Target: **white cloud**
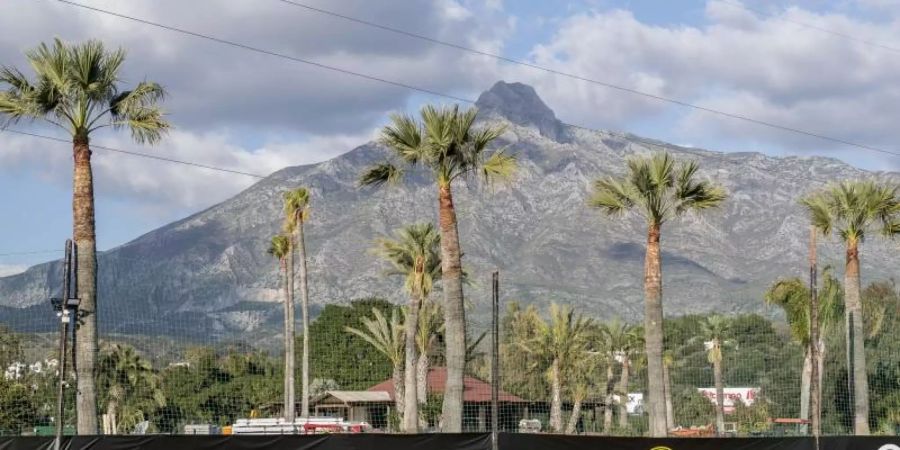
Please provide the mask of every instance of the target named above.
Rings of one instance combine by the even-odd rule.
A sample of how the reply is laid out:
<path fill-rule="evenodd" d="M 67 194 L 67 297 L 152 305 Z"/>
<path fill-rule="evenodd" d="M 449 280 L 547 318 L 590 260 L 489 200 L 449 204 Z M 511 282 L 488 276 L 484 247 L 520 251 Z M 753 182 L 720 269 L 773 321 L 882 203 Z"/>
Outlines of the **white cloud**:
<path fill-rule="evenodd" d="M 895 122 L 900 118 L 900 60 L 895 53 L 805 28 L 781 19 L 811 24 L 866 39 L 890 42 L 900 33 L 900 22 L 869 22 L 836 13 L 818 13 L 794 7 L 772 16 L 759 16 L 717 0 L 707 2 L 707 23 L 701 26 L 653 25 L 641 22 L 631 12 L 622 10 L 580 13 L 567 18 L 549 41 L 533 48 L 532 57 L 537 64 L 658 95 L 682 100 L 792 127 L 876 146 L 894 147 L 900 136 Z M 725 142 L 756 142 L 779 149 L 832 151 L 839 145 L 722 118 L 595 85 L 520 67 L 505 67 L 503 77 L 531 83 L 565 121 L 602 127 L 621 128 L 652 118 L 676 120 L 672 138 L 703 143 L 715 137 Z"/>
<path fill-rule="evenodd" d="M 242 146 L 238 142 L 239 136 L 226 132 L 194 133 L 177 130 L 168 135 L 158 147 L 142 148 L 129 143 L 124 135 L 109 135 L 94 139 L 96 144 L 108 147 L 138 151 L 156 156 L 190 161 L 205 165 L 230 169 L 254 174 L 267 175 L 284 167 L 319 162 L 341 154 L 371 139 L 374 135 L 372 131 L 349 135 L 338 134 L 289 139 L 272 138 L 259 147 Z M 256 178 L 115 153 L 98 148 L 94 150 L 93 163 L 97 195 L 117 199 L 139 199 L 140 206 L 151 209 L 162 208 L 198 209 L 223 200 L 256 182 Z M 25 168 L 38 171 L 45 179 L 68 187 L 71 168 L 71 151 L 68 145 L 0 132 L 0 166 L 7 170 L 18 170 Z"/>
<path fill-rule="evenodd" d="M 56 36 L 72 41 L 98 38 L 111 47 L 122 46 L 128 50 L 124 78 L 126 85 L 145 78 L 162 83 L 170 93 L 164 104 L 176 129 L 155 148 L 143 148 L 129 141 L 127 133 L 107 133 L 93 138 L 93 143 L 264 175 L 287 166 L 317 162 L 334 157 L 370 140 L 374 130 L 391 111 L 402 110 L 415 93 L 409 90 L 222 45 L 54 2 L 0 1 L 0 27 L 8 38 L 0 41 L 0 63 L 27 68 L 22 52 Z M 437 91 L 466 92 L 483 74 L 469 69 L 470 55 L 277 2 L 219 2 L 212 17 L 209 3 L 172 0 L 121 2 L 113 0 L 88 0 L 86 4 L 302 58 Z M 96 150 L 94 160 L 98 195 L 128 200 L 140 209 L 196 210 L 224 199 L 258 180 L 251 178 Z M 501 47 L 507 19 L 484 5 L 463 4 L 453 0 L 417 0 L 401 3 L 354 0 L 339 3 L 311 0 L 314 5 L 433 36 L 469 40 L 496 49 Z M 71 175 L 70 148 L 60 144 L 0 132 L 0 170 L 34 170 L 50 182 L 68 186 Z"/>

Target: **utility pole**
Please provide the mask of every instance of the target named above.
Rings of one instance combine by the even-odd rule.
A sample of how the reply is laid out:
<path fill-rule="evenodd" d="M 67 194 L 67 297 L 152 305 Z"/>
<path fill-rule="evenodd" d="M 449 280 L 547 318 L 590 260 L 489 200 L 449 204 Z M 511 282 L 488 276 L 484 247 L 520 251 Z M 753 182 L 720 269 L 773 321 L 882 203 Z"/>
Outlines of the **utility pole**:
<path fill-rule="evenodd" d="M 810 391 L 810 406 L 812 434 L 818 440 L 821 430 L 821 388 L 819 368 L 819 307 L 817 277 L 817 252 L 816 235 L 817 231 L 814 226 L 810 226 L 809 267 L 809 277 L 810 303 L 809 307 L 810 327 L 809 347 L 811 368 Z"/>
<path fill-rule="evenodd" d="M 51 298 L 51 304 L 60 320 L 59 351 L 58 370 L 59 371 L 56 416 L 56 437 L 54 443 L 54 450 L 60 450 L 64 431 L 64 417 L 65 411 L 64 407 L 67 346 L 67 337 L 69 333 L 69 324 L 73 315 L 77 319 L 77 310 L 80 302 L 73 290 L 73 262 L 74 245 L 71 240 L 67 240 L 65 246 L 65 254 L 62 293 L 62 298 Z"/>
<path fill-rule="evenodd" d="M 498 450 L 498 423 L 499 385 L 500 381 L 499 358 L 499 272 L 495 270 L 492 274 L 492 334 L 491 395 L 492 413 L 491 417 L 492 421 L 491 425 L 492 429 L 492 450 Z"/>

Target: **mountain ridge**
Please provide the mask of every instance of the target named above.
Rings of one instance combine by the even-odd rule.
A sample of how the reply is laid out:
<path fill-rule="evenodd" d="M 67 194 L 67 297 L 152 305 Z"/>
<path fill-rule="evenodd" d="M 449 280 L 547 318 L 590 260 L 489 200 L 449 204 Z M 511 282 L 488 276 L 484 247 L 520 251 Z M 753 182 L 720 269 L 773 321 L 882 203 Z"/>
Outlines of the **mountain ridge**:
<path fill-rule="evenodd" d="M 796 201 L 799 195 L 830 181 L 876 175 L 898 179 L 898 173 L 870 173 L 829 157 L 774 157 L 754 152 L 728 153 L 678 146 L 626 133 L 587 130 L 562 124 L 529 85 L 499 82 L 479 97 L 480 120 L 503 122 L 509 129 L 501 139 L 520 160 L 521 172 L 513 184 L 488 189 L 462 183 L 455 185 L 464 263 L 474 282 L 465 292 L 476 309 L 486 306 L 488 272 L 500 269 L 504 299 L 544 304 L 553 301 L 570 303 L 595 316 L 610 310 L 625 318 L 640 317 L 642 306 L 643 223 L 634 218 L 609 220 L 586 206 L 590 181 L 602 175 L 623 174 L 625 157 L 664 149 L 700 161 L 701 173 L 724 184 L 731 196 L 722 209 L 664 226 L 662 246 L 666 313 L 677 314 L 708 311 L 761 311 L 762 290 L 779 275 L 804 275 L 806 218 Z M 380 190 L 358 188 L 356 179 L 363 168 L 388 156 L 386 150 L 371 141 L 322 163 L 284 168 L 225 201 L 144 234 L 127 243 L 100 254 L 101 331 L 225 336 L 257 330 L 278 331 L 280 296 L 278 266 L 265 252 L 269 237 L 278 231 L 281 218 L 281 192 L 294 185 L 308 185 L 312 191 L 312 216 L 308 226 L 311 302 L 318 305 L 374 295 L 402 302 L 401 281 L 381 276 L 384 268 L 368 250 L 374 239 L 410 222 L 436 219 L 436 192 L 421 173 L 413 173 L 403 186 Z M 59 262 L 35 265 L 22 274 L 0 278 L 0 319 L 16 316 L 21 323 L 24 311 L 45 303 L 59 282 Z M 887 247 L 874 240 L 863 247 L 864 276 L 887 277 L 897 259 Z M 822 261 L 840 261 L 841 249 L 831 242 L 821 248 Z M 264 305 L 239 309 L 242 304 Z"/>

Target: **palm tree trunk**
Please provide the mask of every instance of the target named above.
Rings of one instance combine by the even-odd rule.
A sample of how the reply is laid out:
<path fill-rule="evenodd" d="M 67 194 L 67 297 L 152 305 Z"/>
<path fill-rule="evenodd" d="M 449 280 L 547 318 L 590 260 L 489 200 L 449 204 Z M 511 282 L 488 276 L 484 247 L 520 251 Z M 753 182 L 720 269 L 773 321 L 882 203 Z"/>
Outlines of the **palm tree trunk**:
<path fill-rule="evenodd" d="M 866 435 L 870 433 L 868 421 L 869 411 L 868 386 L 864 342 L 864 333 L 862 311 L 860 296 L 860 272 L 858 246 L 856 241 L 847 243 L 845 280 L 846 320 L 848 335 L 852 326 L 852 341 L 848 338 L 848 350 L 852 355 L 852 367 L 854 406 L 854 435 Z"/>
<path fill-rule="evenodd" d="M 826 353 L 826 346 L 825 339 L 823 336 L 827 334 L 823 332 L 820 337 L 818 347 L 819 351 L 818 368 L 818 398 L 820 406 L 820 412 L 822 411 L 821 407 L 822 403 L 821 403 L 823 384 L 824 373 L 824 369 Z"/>
<path fill-rule="evenodd" d="M 606 382 L 606 395 L 604 411 L 603 433 L 608 435 L 610 433 L 612 425 L 614 389 L 614 381 L 613 383 L 614 373 L 613 364 L 614 360 L 610 360 L 607 367 Z"/>
<path fill-rule="evenodd" d="M 309 347 L 309 301 L 308 282 L 307 259 L 305 244 L 304 227 L 304 222 L 299 220 L 296 229 L 297 236 L 298 254 L 300 261 L 300 271 L 301 315 L 302 323 L 303 341 L 301 369 L 301 383 L 302 387 L 301 398 L 301 417 L 306 418 L 309 416 Z"/>
<path fill-rule="evenodd" d="M 287 421 L 289 416 L 292 416 L 293 405 L 290 392 L 292 367 L 291 364 L 292 359 L 291 342 L 293 339 L 290 328 L 291 307 L 290 309 L 292 288 L 290 279 L 292 272 L 287 262 L 288 256 L 281 260 L 281 272 L 283 279 L 283 288 L 284 292 L 283 305 L 284 316 L 283 318 L 284 336 L 283 340 L 284 346 L 284 362 L 283 385 L 283 416 Z"/>
<path fill-rule="evenodd" d="M 800 412 L 799 419 L 808 420 L 810 416 L 810 395 L 812 371 L 812 363 L 810 350 L 807 348 L 803 362 L 801 377 L 800 408 Z M 801 425 L 802 434 L 806 434 L 808 427 L 805 425 Z"/>
<path fill-rule="evenodd" d="M 117 434 L 116 413 L 116 403 L 114 400 L 110 400 L 107 405 L 106 420 L 108 427 L 104 430 L 106 434 L 114 435 Z"/>
<path fill-rule="evenodd" d="M 627 358 L 622 361 L 622 368 L 619 387 L 619 425 L 620 430 L 624 430 L 628 428 L 628 418 L 627 403 L 628 403 L 629 375 L 630 363 Z"/>
<path fill-rule="evenodd" d="M 285 331 L 287 344 L 285 358 L 285 384 L 286 388 L 285 392 L 286 396 L 285 419 L 291 422 L 295 420 L 296 396 L 295 380 L 296 372 L 296 357 L 295 314 L 294 249 L 293 237 L 289 237 L 289 250 L 287 258 L 287 267 L 286 272 L 287 276 L 288 290 L 286 301 L 286 327 Z"/>
<path fill-rule="evenodd" d="M 98 433 L 97 413 L 96 378 L 96 359 L 98 352 L 97 307 L 97 272 L 95 218 L 91 156 L 88 137 L 74 137 L 73 143 L 74 165 L 73 188 L 73 236 L 77 250 L 77 268 L 76 293 L 80 301 L 79 312 L 80 318 L 75 324 L 77 393 L 76 409 L 77 413 L 77 434 L 93 435 Z"/>
<path fill-rule="evenodd" d="M 820 332 L 818 344 L 818 367 L 816 389 L 812 391 L 812 395 L 814 395 L 815 399 L 818 403 L 818 410 L 819 414 L 818 423 L 818 429 L 813 428 L 813 432 L 821 436 L 822 428 L 821 424 L 823 413 L 822 392 L 823 388 L 824 370 L 826 354 L 826 348 L 825 337 L 828 332 L 826 328 L 823 328 Z"/>
<path fill-rule="evenodd" d="M 419 411 L 419 425 L 420 429 L 424 429 L 428 427 L 428 421 L 424 414 L 424 406 L 427 401 L 427 376 L 429 369 L 429 360 L 427 350 L 419 352 L 416 368 L 417 373 L 416 377 L 417 391 L 417 399 L 420 406 Z"/>
<path fill-rule="evenodd" d="M 442 407 L 442 432 L 462 432 L 463 381 L 466 357 L 466 330 L 461 263 L 461 254 L 456 215 L 450 185 L 443 186 L 439 186 L 439 224 L 441 236 L 442 280 L 445 304 L 444 309 L 447 377 Z"/>
<path fill-rule="evenodd" d="M 574 434 L 576 430 L 578 422 L 581 416 L 582 404 L 583 399 L 581 395 L 577 395 L 574 399 L 573 407 L 572 412 L 565 430 L 565 434 Z"/>
<path fill-rule="evenodd" d="M 713 362 L 715 387 L 716 391 L 716 429 L 717 435 L 722 436 L 724 432 L 724 392 L 722 368 L 722 363 L 719 359 Z"/>
<path fill-rule="evenodd" d="M 403 430 L 407 433 L 414 433 L 418 432 L 418 408 L 419 404 L 418 397 L 417 369 L 418 355 L 418 349 L 416 343 L 416 336 L 418 328 L 418 322 L 419 310 L 421 303 L 418 295 L 413 295 L 411 299 L 409 311 L 405 326 L 405 364 L 404 368 L 405 376 L 404 387 L 405 385 L 405 397 L 404 414 Z"/>
<path fill-rule="evenodd" d="M 399 426 L 404 425 L 405 398 L 404 377 L 404 373 L 401 361 L 395 361 L 392 373 L 392 380 L 394 385 L 395 407 L 399 421 Z"/>
<path fill-rule="evenodd" d="M 420 405 L 424 405 L 427 401 L 427 377 L 429 370 L 429 358 L 427 352 L 422 352 L 418 354 L 417 369 L 417 375 L 416 379 L 417 387 L 417 399 Z"/>
<path fill-rule="evenodd" d="M 664 364 L 663 367 L 663 372 L 665 395 L 665 400 L 666 422 L 667 431 L 675 428 L 674 416 L 674 412 L 671 389 L 670 372 L 668 365 Z"/>
<path fill-rule="evenodd" d="M 549 423 L 551 430 L 558 433 L 563 431 L 561 404 L 562 402 L 561 395 L 561 373 L 559 361 L 558 359 L 554 359 L 551 366 L 551 403 Z"/>
<path fill-rule="evenodd" d="M 664 387 L 662 370 L 663 362 L 663 324 L 662 283 L 660 261 L 660 224 L 651 224 L 648 228 L 648 236 L 645 263 L 644 279 L 645 301 L 645 348 L 647 359 L 648 385 L 648 397 L 646 401 L 649 415 L 650 437 L 663 437 L 667 436 L 664 396 Z"/>

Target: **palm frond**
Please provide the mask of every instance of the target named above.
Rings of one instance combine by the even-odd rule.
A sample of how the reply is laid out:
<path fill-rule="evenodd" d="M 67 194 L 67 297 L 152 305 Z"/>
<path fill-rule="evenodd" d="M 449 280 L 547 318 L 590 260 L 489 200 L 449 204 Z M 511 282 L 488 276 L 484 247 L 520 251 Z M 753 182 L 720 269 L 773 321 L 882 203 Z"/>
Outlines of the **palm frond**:
<path fill-rule="evenodd" d="M 370 167 L 364 171 L 359 180 L 359 184 L 362 186 L 380 186 L 386 184 L 397 184 L 402 179 L 403 171 L 395 165 L 388 163 L 382 163 Z"/>
<path fill-rule="evenodd" d="M 396 231 L 394 239 L 381 238 L 377 240 L 373 252 L 391 264 L 391 269 L 388 273 L 404 276 L 404 287 L 409 294 L 421 300 L 426 299 L 432 290 L 435 281 L 441 277 L 440 235 L 436 228 L 430 223 L 419 223 L 406 226 Z"/>
<path fill-rule="evenodd" d="M 290 251 L 291 245 L 288 237 L 280 234 L 271 238 L 270 245 L 267 251 L 268 254 L 280 260 L 286 258 Z"/>
<path fill-rule="evenodd" d="M 372 308 L 373 318 L 361 318 L 365 331 L 351 327 L 345 327 L 345 331 L 361 338 L 372 346 L 378 351 L 383 354 L 394 364 L 402 363 L 404 356 L 404 349 L 403 328 L 397 308 L 392 310 L 390 321 L 385 317 L 381 310 L 377 308 Z"/>
<path fill-rule="evenodd" d="M 848 180 L 833 184 L 801 200 L 801 204 L 805 206 L 810 216 L 811 223 L 825 235 L 836 233 L 846 243 L 854 242 L 859 243 L 864 241 L 869 231 L 876 231 L 887 238 L 900 234 L 900 198 L 897 185 L 889 182 L 882 182 L 858 180 Z"/>
<path fill-rule="evenodd" d="M 594 181 L 594 188 L 589 200 L 589 205 L 600 209 L 607 214 L 612 215 L 619 215 L 623 214 L 635 206 L 635 199 L 636 194 L 630 185 L 610 177 Z"/>
<path fill-rule="evenodd" d="M 811 224 L 825 236 L 831 234 L 833 227 L 833 218 L 830 206 L 825 195 L 819 193 L 801 199 L 800 203 L 806 207 L 810 216 Z"/>
<path fill-rule="evenodd" d="M 518 168 L 517 160 L 515 156 L 507 153 L 504 148 L 491 154 L 481 165 L 481 174 L 484 181 L 489 184 L 498 181 L 508 181 L 512 179 L 516 173 Z"/>
<path fill-rule="evenodd" d="M 170 123 L 166 120 L 163 110 L 156 106 L 152 106 L 133 111 L 126 115 L 112 121 L 110 123 L 114 128 L 119 129 L 125 128 L 131 131 L 132 139 L 139 143 L 155 144 L 161 140 L 171 127 Z"/>
<path fill-rule="evenodd" d="M 391 116 L 391 123 L 382 129 L 379 142 L 395 153 L 404 161 L 409 164 L 415 164 L 428 157 L 424 143 L 424 138 L 422 126 L 415 121 L 415 119 L 407 115 L 395 114 Z"/>
<path fill-rule="evenodd" d="M 302 186 L 288 191 L 283 194 L 283 210 L 285 214 L 285 229 L 292 234 L 296 229 L 299 226 L 309 218 L 309 206 L 311 193 L 309 189 Z"/>

